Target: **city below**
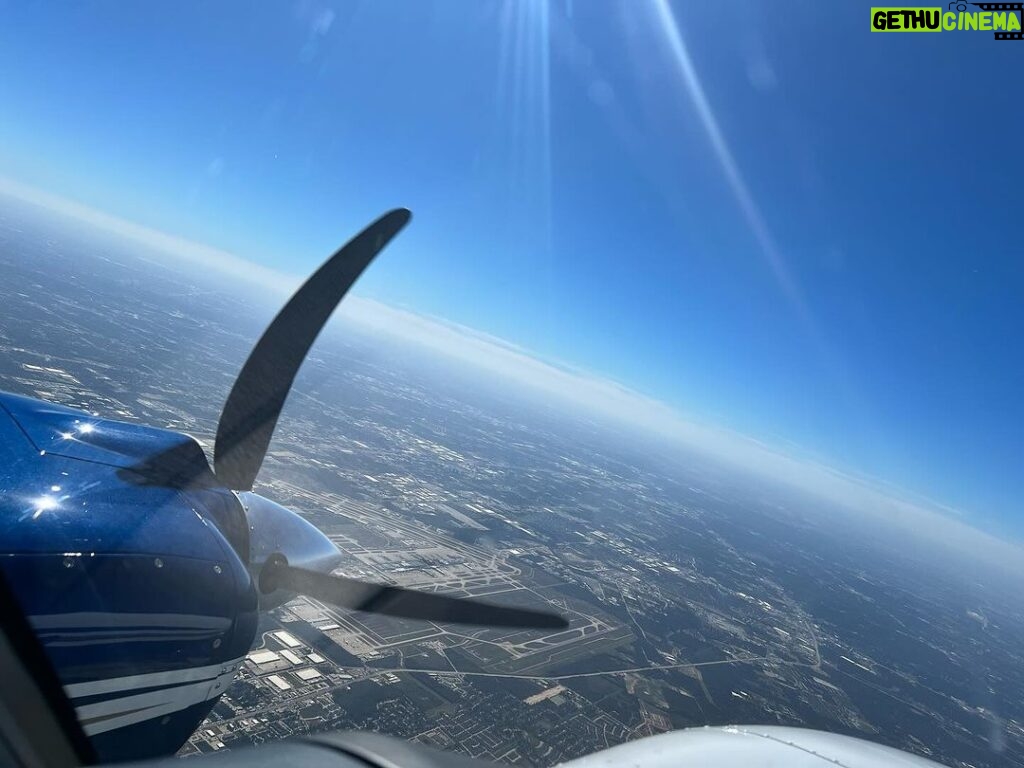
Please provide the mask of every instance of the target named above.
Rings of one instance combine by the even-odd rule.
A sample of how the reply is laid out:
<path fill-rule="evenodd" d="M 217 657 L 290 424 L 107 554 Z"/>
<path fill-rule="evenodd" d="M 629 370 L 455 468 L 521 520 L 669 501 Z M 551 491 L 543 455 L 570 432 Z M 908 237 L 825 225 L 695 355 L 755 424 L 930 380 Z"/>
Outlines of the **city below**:
<path fill-rule="evenodd" d="M 638 737 L 683 727 L 744 722 L 804 726 L 865 737 L 955 766 L 1024 766 L 1024 604 L 982 565 L 953 564 L 938 548 L 908 547 L 825 502 L 597 419 L 540 395 L 510 391 L 498 377 L 443 359 L 410 343 L 336 318 L 304 366 L 278 427 L 256 491 L 300 512 L 329 535 L 344 555 L 343 575 L 512 605 L 556 610 L 570 620 L 564 631 L 526 631 L 437 624 L 342 611 L 302 597 L 266 614 L 238 678 L 181 752 L 186 756 L 332 729 L 369 729 L 508 764 L 547 766 Z M 277 307 L 267 300 L 100 232 L 0 197 L 0 302 L 0 388 L 105 416 L 193 433 L 209 450 L 217 413 L 244 358 Z"/>

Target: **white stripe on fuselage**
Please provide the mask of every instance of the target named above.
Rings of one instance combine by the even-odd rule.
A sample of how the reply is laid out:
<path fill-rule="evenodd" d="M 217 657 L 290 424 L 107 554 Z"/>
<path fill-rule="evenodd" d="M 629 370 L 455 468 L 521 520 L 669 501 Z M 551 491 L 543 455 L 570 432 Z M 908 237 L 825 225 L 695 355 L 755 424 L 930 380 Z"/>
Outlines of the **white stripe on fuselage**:
<path fill-rule="evenodd" d="M 74 612 L 76 613 L 42 614 L 27 617 L 35 629 L 68 628 L 126 628 L 147 626 L 152 627 L 184 627 L 200 629 L 226 630 L 231 624 L 231 619 L 222 616 L 194 615 L 174 613 L 164 613 L 152 614 L 109 612 Z"/>
<path fill-rule="evenodd" d="M 236 671 L 245 657 L 241 657 L 228 661 L 211 665 L 112 678 L 72 684 L 64 687 L 65 692 L 72 699 L 107 693 L 134 690 L 144 688 L 207 680 L 217 677 L 229 669 Z"/>
<path fill-rule="evenodd" d="M 232 681 L 242 661 L 240 658 L 225 663 L 195 668 L 121 677 L 65 686 L 65 690 L 73 700 L 98 694 L 125 691 L 126 695 L 91 704 L 76 707 L 77 716 L 87 735 L 91 736 L 167 715 L 215 698 L 224 692 Z M 173 686 L 137 694 L 126 692 L 155 686 Z"/>

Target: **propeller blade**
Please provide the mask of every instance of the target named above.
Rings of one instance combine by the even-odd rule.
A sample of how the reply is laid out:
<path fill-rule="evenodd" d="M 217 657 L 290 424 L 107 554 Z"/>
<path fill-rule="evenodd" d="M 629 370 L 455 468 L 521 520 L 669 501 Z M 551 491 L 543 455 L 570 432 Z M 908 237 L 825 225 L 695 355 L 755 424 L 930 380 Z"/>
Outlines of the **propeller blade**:
<path fill-rule="evenodd" d="M 411 214 L 407 209 L 395 209 L 377 219 L 328 259 L 297 291 L 270 324 L 254 348 L 238 376 L 223 408 L 218 425 L 214 453 L 214 469 L 218 480 L 233 490 L 250 491 L 263 461 L 279 416 L 295 377 L 312 344 L 342 298 L 373 258 L 409 221 Z"/>
<path fill-rule="evenodd" d="M 370 583 L 344 577 L 331 575 L 290 566 L 281 555 L 269 558 L 260 576 L 260 589 L 265 593 L 280 589 L 302 594 L 345 609 L 368 612 L 397 617 L 445 623 L 471 624 L 494 627 L 510 627 L 528 629 L 565 629 L 569 624 L 563 617 L 548 612 L 505 607 L 481 601 Z"/>

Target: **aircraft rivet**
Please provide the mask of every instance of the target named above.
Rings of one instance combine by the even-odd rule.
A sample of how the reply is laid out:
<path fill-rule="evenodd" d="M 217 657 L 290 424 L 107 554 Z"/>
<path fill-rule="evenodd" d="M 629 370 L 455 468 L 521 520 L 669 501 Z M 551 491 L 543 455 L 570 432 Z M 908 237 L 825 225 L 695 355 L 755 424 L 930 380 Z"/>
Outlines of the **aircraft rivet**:
<path fill-rule="evenodd" d="M 171 719 L 169 715 L 165 715 L 161 720 L 161 725 L 167 725 L 170 721 Z"/>
<path fill-rule="evenodd" d="M 221 574 L 223 569 L 220 565 L 214 565 L 213 571 L 217 574 Z"/>
<path fill-rule="evenodd" d="M 164 564 L 161 558 L 155 558 L 154 563 L 155 567 L 160 568 L 162 568 Z"/>
<path fill-rule="evenodd" d="M 213 641 L 213 648 L 219 648 L 221 644 L 221 639 L 218 638 Z"/>

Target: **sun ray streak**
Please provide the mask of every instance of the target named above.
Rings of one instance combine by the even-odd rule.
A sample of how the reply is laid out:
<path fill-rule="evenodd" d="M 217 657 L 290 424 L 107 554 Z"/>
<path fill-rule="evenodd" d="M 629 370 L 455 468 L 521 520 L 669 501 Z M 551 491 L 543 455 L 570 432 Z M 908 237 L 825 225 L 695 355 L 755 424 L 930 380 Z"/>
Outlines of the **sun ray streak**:
<path fill-rule="evenodd" d="M 658 20 L 677 63 L 687 91 L 731 190 L 770 268 L 782 291 L 794 305 L 804 321 L 813 326 L 811 315 L 796 280 L 776 245 L 759 207 L 754 199 L 720 127 L 708 100 L 675 18 L 667 0 L 652 0 Z"/>

